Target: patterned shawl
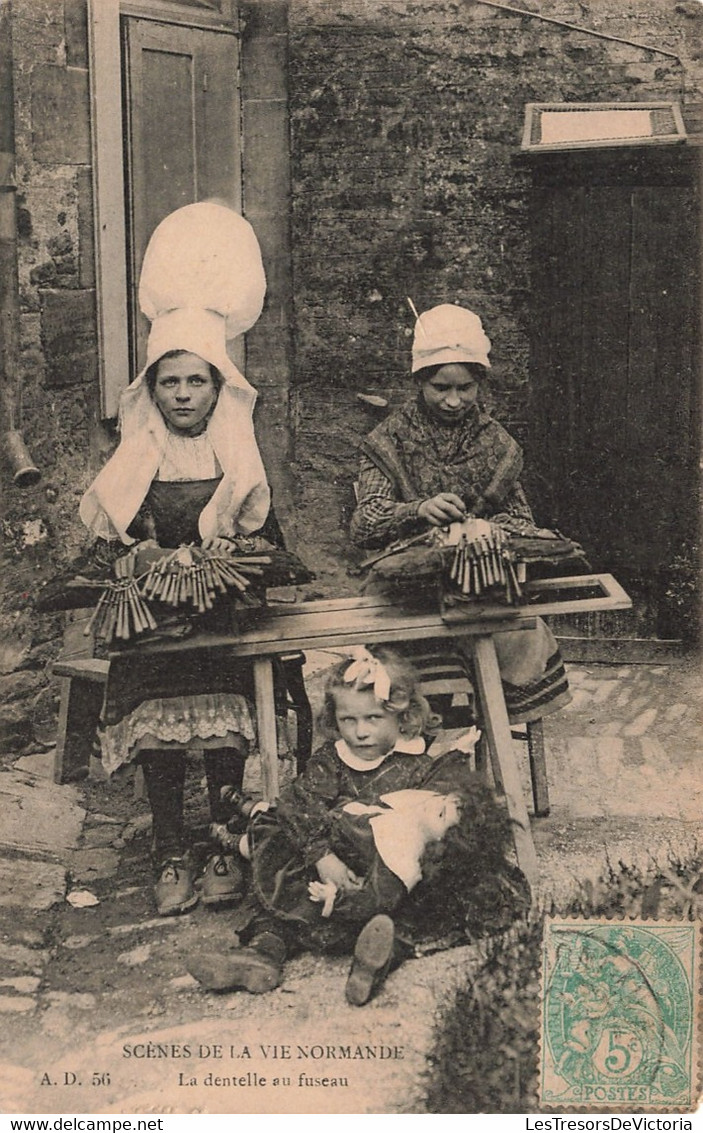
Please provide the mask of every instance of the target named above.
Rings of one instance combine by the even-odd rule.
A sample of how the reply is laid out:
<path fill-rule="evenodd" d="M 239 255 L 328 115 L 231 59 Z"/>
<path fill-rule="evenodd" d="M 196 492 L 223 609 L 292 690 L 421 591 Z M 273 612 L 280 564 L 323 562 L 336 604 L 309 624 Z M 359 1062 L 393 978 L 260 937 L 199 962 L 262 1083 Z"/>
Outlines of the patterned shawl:
<path fill-rule="evenodd" d="M 499 511 L 506 498 L 518 486 L 523 463 L 522 450 L 510 434 L 482 408 L 476 405 L 459 424 L 445 424 L 434 419 L 426 409 L 421 393 L 376 427 L 361 445 L 362 450 L 391 481 L 400 499 L 405 502 L 429 498 L 441 492 L 453 492 L 463 499 L 469 511 L 485 510 L 489 513 Z"/>

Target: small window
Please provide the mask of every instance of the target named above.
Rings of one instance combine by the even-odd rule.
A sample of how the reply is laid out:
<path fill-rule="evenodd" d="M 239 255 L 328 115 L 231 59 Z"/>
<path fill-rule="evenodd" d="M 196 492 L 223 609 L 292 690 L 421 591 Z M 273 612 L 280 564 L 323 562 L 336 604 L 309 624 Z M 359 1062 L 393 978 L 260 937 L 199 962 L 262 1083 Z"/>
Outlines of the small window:
<path fill-rule="evenodd" d="M 592 147 L 610 147 L 683 142 L 687 136 L 678 103 L 672 102 L 637 103 L 549 103 L 527 104 L 525 108 L 525 122 L 521 149 L 530 152 L 560 151 Z"/>

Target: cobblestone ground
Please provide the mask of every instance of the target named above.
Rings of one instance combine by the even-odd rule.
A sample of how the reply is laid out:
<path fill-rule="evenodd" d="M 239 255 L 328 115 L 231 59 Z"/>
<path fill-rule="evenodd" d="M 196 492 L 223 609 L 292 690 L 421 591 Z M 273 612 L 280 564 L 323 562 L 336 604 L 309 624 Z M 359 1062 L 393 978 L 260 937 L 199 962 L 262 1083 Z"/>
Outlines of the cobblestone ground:
<path fill-rule="evenodd" d="M 0 839 L 0 902 L 3 912 L 0 990 L 0 1077 L 4 1112 L 338 1112 L 375 1113 L 422 1112 L 422 1073 L 439 1006 L 477 960 L 472 948 L 463 947 L 409 961 L 390 976 L 381 994 L 364 1009 L 348 1008 L 342 995 L 348 961 L 304 955 L 288 964 L 281 988 L 266 996 L 204 994 L 185 971 L 184 958 L 203 947 L 231 948 L 234 940 L 227 913 L 197 908 L 185 917 L 163 920 L 153 915 L 148 862 L 149 819 L 145 802 L 135 799 L 131 777 L 58 787 L 51 782 L 52 752 L 6 758 L 0 777 L 3 823 Z M 541 900 L 563 902 L 585 878 L 596 877 L 610 861 L 648 865 L 686 856 L 701 839 L 701 734 L 703 690 L 698 665 L 686 660 L 668 665 L 569 665 L 573 699 L 570 707 L 544 722 L 552 814 L 533 823 L 543 881 Z M 189 774 L 188 816 L 197 838 L 203 835 L 207 812 L 198 763 L 194 760 Z M 312 701 L 319 700 L 321 672 L 336 659 L 327 653 L 308 659 Z M 524 744 L 518 746 L 529 792 Z M 324 1077 L 330 1085 L 307 1085 Z"/>
<path fill-rule="evenodd" d="M 573 702 L 563 711 L 544 721 L 552 809 L 549 818 L 535 822 L 535 838 L 541 862 L 545 893 L 563 900 L 575 881 L 597 876 L 608 864 L 622 861 L 647 869 L 655 859 L 659 864 L 685 855 L 701 843 L 703 804 L 703 685 L 699 663 L 689 659 L 674 665 L 568 666 Z"/>

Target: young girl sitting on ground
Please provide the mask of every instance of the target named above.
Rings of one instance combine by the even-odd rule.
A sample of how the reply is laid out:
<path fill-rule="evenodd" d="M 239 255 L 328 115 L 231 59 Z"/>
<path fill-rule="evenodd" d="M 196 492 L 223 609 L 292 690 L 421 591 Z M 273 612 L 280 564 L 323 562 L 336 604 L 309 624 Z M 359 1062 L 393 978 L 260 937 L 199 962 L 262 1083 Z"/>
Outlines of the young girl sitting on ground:
<path fill-rule="evenodd" d="M 219 991 L 243 988 L 253 993 L 271 990 L 280 982 L 284 959 L 301 948 L 340 953 L 354 951 L 346 988 L 346 1000 L 355 1005 L 366 1003 L 394 963 L 409 955 L 420 940 L 441 937 L 455 943 L 501 927 L 524 910 L 528 902 L 524 878 L 506 859 L 510 827 L 488 790 L 470 770 L 468 756 L 456 750 L 434 759 L 427 753 L 425 737 L 438 727 L 426 700 L 418 693 L 416 676 L 405 661 L 382 648 L 336 665 L 327 681 L 321 723 L 331 738 L 312 756 L 303 774 L 284 792 L 273 811 L 256 814 L 249 824 L 244 846 L 252 867 L 249 915 L 239 916 L 238 926 L 248 946 L 189 959 L 188 969 L 206 988 Z"/>

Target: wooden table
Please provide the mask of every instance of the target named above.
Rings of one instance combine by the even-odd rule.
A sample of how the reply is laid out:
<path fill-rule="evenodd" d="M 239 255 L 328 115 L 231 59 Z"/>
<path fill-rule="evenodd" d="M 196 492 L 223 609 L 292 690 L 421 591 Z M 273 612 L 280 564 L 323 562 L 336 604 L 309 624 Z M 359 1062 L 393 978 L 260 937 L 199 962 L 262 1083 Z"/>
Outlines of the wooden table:
<path fill-rule="evenodd" d="M 497 663 L 494 634 L 533 627 L 537 616 L 597 610 L 631 608 L 631 600 L 611 575 L 602 574 L 527 583 L 525 603 L 517 607 L 478 602 L 464 603 L 439 612 L 404 609 L 384 598 L 351 598 L 319 600 L 269 607 L 259 612 L 238 631 L 192 636 L 179 640 L 143 641 L 139 655 L 173 653 L 225 646 L 235 657 L 252 658 L 255 686 L 258 736 L 264 795 L 271 801 L 279 794 L 278 763 L 272 661 L 275 656 L 295 650 L 330 649 L 377 643 L 452 639 L 454 648 L 465 649 L 475 671 L 482 723 L 486 731 L 495 781 L 503 791 L 513 825 L 518 864 L 533 885 L 537 878 L 537 861 Z M 108 663 L 91 661 L 82 676 L 88 682 L 106 679 Z M 79 671 L 68 659 L 55 663 L 54 672 L 64 678 L 64 688 Z M 64 721 L 71 716 L 68 707 L 62 708 Z M 65 736 L 58 741 L 63 754 Z"/>

